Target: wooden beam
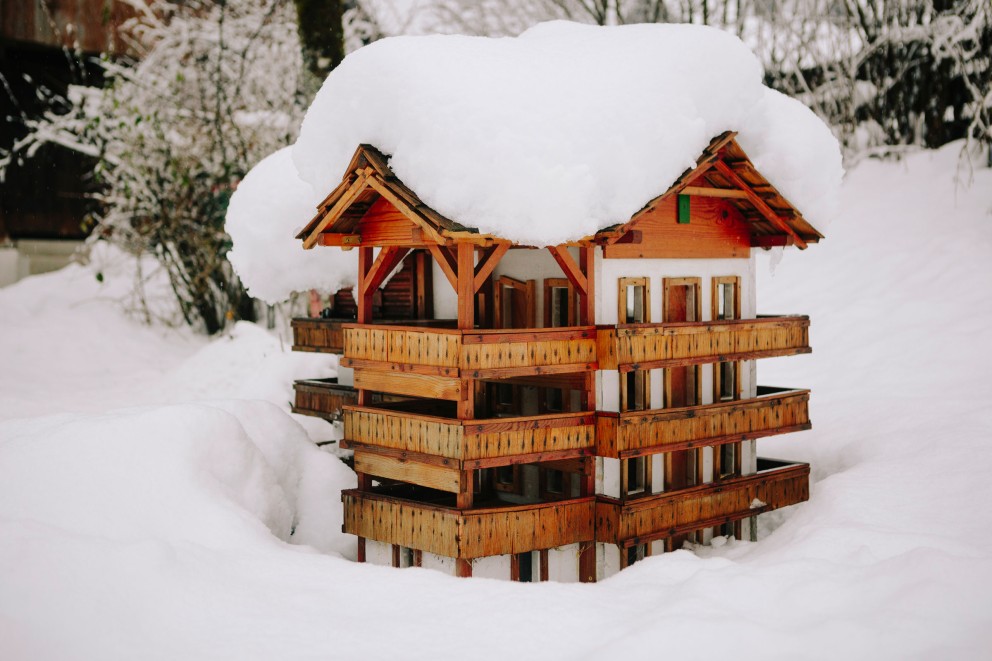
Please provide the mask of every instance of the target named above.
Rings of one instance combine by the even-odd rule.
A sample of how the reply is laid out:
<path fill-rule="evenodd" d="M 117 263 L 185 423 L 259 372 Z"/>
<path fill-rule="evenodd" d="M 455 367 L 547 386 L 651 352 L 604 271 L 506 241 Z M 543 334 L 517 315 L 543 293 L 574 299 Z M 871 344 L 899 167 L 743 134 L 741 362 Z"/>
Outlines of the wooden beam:
<path fill-rule="evenodd" d="M 548 246 L 547 249 L 562 269 L 564 273 L 569 280 L 581 294 L 589 294 L 587 278 L 579 266 L 574 260 L 566 248 L 562 246 Z"/>
<path fill-rule="evenodd" d="M 456 577 L 472 577 L 472 565 L 471 560 L 459 558 L 456 559 Z"/>
<path fill-rule="evenodd" d="M 435 244 L 428 244 L 428 248 L 451 285 L 457 292 L 457 275 L 456 273 L 457 265 L 450 253 L 445 247 Z"/>
<path fill-rule="evenodd" d="M 456 499 L 456 507 L 459 509 L 470 509 L 473 507 L 474 493 L 474 470 L 459 470 L 458 489 Z"/>
<path fill-rule="evenodd" d="M 359 284 L 361 294 L 369 292 L 375 292 L 386 278 L 399 264 L 409 251 L 409 247 L 389 246 L 380 249 L 378 256 L 366 275 Z"/>
<path fill-rule="evenodd" d="M 316 245 L 320 238 L 321 233 L 330 224 L 364 191 L 368 182 L 367 169 L 361 172 L 355 181 L 324 216 L 312 231 L 304 240 L 303 245 L 304 249 L 310 249 Z"/>
<path fill-rule="evenodd" d="M 730 183 L 746 193 L 748 201 L 774 226 L 793 238 L 795 245 L 801 249 L 805 249 L 807 244 L 788 223 L 772 210 L 763 198 L 754 191 L 750 187 L 731 167 L 721 160 L 717 160 L 713 165 Z"/>
<path fill-rule="evenodd" d="M 361 235 L 357 234 L 344 234 L 322 233 L 319 238 L 320 245 L 327 247 L 355 247 L 361 244 Z"/>
<path fill-rule="evenodd" d="M 358 258 L 358 287 L 356 287 L 355 298 L 357 309 L 357 323 L 370 323 L 372 319 L 372 300 L 373 292 L 364 290 L 362 284 L 366 279 L 369 272 L 372 266 L 372 247 L 360 247 Z"/>
<path fill-rule="evenodd" d="M 479 291 L 487 279 L 492 273 L 496 266 L 508 250 L 511 244 L 508 242 L 497 244 L 485 250 L 475 269 L 474 286 L 475 293 Z"/>
<path fill-rule="evenodd" d="M 458 303 L 457 328 L 464 330 L 474 330 L 474 295 L 476 290 L 474 285 L 475 279 L 475 246 L 470 243 L 458 243 L 457 248 L 457 284 L 456 288 Z"/>
<path fill-rule="evenodd" d="M 777 235 L 756 235 L 751 237 L 751 246 L 763 248 L 780 247 L 795 245 L 793 237 L 786 235 Z"/>
<path fill-rule="evenodd" d="M 579 266 L 580 271 L 585 278 L 587 290 L 580 293 L 580 306 L 579 325 L 595 325 L 595 306 L 596 302 L 595 283 L 595 245 L 588 245 L 579 248 L 580 253 Z"/>
<path fill-rule="evenodd" d="M 680 191 L 680 194 L 704 197 L 746 199 L 748 196 L 746 192 L 736 189 L 727 189 L 711 187 L 687 186 Z"/>

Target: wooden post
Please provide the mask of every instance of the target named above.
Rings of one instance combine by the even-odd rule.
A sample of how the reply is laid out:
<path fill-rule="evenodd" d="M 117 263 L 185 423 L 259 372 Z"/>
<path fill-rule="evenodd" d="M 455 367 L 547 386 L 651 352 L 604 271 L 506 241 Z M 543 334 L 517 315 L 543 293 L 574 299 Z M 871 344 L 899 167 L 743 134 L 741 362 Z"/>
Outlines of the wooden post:
<path fill-rule="evenodd" d="M 595 284 L 595 245 L 587 245 L 579 247 L 579 264 L 580 270 L 586 279 L 586 292 L 580 292 L 580 325 L 595 325 L 595 299 L 596 295 Z"/>
<path fill-rule="evenodd" d="M 458 243 L 457 248 L 457 285 L 458 307 L 458 328 L 464 330 L 470 330 L 474 329 L 475 264 L 474 259 L 475 250 L 473 245 L 469 243 Z"/>
<path fill-rule="evenodd" d="M 418 319 L 425 320 L 434 318 L 433 292 L 433 277 L 432 260 L 430 254 L 424 250 L 418 250 L 415 255 L 416 315 Z"/>
<path fill-rule="evenodd" d="M 461 577 L 472 577 L 472 567 L 471 560 L 458 558 L 456 560 L 456 576 Z"/>
<path fill-rule="evenodd" d="M 470 469 L 461 471 L 459 477 L 459 491 L 457 495 L 456 506 L 459 509 L 469 509 L 473 507 L 474 493 L 474 471 Z"/>
<path fill-rule="evenodd" d="M 372 317 L 373 299 L 374 291 L 370 291 L 366 286 L 366 281 L 373 262 L 372 256 L 373 252 L 372 248 L 363 246 L 358 249 L 358 258 L 359 265 L 358 280 L 355 290 L 356 293 L 355 298 L 357 309 L 357 322 L 363 324 L 372 322 Z"/>
<path fill-rule="evenodd" d="M 594 539 L 589 541 L 580 543 L 579 560 L 579 582 L 597 582 L 596 555 L 597 546 Z M 580 496 L 591 496 L 595 494 L 595 484 L 596 462 L 595 457 L 586 457 L 583 462 L 583 468 L 580 485 Z"/>
<path fill-rule="evenodd" d="M 372 481 L 371 476 L 365 473 L 356 472 L 357 480 L 357 489 L 363 492 L 371 491 Z M 362 563 L 366 562 L 366 539 L 363 537 L 358 537 L 357 552 L 357 561 Z"/>

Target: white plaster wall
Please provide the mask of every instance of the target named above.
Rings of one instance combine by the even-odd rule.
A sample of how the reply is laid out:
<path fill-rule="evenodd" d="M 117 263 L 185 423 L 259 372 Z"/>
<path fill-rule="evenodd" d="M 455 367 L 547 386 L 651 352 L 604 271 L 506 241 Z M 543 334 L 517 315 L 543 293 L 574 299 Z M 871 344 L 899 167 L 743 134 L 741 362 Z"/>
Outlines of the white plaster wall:
<path fill-rule="evenodd" d="M 371 564 L 387 566 L 392 566 L 392 545 L 374 540 L 366 539 L 366 562 Z"/>
<path fill-rule="evenodd" d="M 340 385 L 354 386 L 354 368 L 344 367 L 339 364 L 336 368 L 338 383 Z"/>
<path fill-rule="evenodd" d="M 457 295 L 441 268 L 433 258 L 431 261 L 433 274 L 432 291 L 434 307 L 434 319 L 457 319 Z"/>
<path fill-rule="evenodd" d="M 502 555 L 479 558 L 472 560 L 472 577 L 478 577 L 491 578 L 503 580 L 510 580 L 510 571 L 511 559 L 509 555 Z"/>
<path fill-rule="evenodd" d="M 503 257 L 494 270 L 494 278 L 505 276 L 524 281 L 535 279 L 535 319 L 538 327 L 543 327 L 544 293 L 544 280 L 550 278 L 565 278 L 564 272 L 546 249 L 511 249 Z M 570 247 L 570 254 L 578 262 L 578 250 Z"/>
<path fill-rule="evenodd" d="M 614 544 L 602 543 L 597 543 L 597 580 L 603 580 L 612 576 L 620 571 L 620 566 L 621 552 L 620 547 Z"/>
<path fill-rule="evenodd" d="M 711 278 L 722 276 L 740 276 L 742 317 L 753 317 L 755 313 L 755 258 L 693 259 L 603 259 L 602 250 L 598 249 L 596 253 L 596 268 L 597 324 L 617 324 L 618 291 L 617 280 L 621 277 L 650 277 L 651 322 L 660 323 L 662 314 L 662 277 L 701 277 L 701 294 L 702 320 L 711 319 Z"/>
<path fill-rule="evenodd" d="M 548 550 L 549 581 L 564 582 L 562 583 L 579 582 L 579 558 L 580 544 L 571 544 Z M 534 574 L 539 577 L 539 572 Z"/>
<path fill-rule="evenodd" d="M 455 559 L 438 555 L 424 551 L 422 554 L 422 568 L 436 570 L 448 575 L 455 575 L 456 562 Z"/>
<path fill-rule="evenodd" d="M 597 479 L 597 493 L 615 498 L 620 498 L 621 460 L 607 457 L 603 457 L 597 460 L 597 467 L 600 472 L 602 479 Z"/>

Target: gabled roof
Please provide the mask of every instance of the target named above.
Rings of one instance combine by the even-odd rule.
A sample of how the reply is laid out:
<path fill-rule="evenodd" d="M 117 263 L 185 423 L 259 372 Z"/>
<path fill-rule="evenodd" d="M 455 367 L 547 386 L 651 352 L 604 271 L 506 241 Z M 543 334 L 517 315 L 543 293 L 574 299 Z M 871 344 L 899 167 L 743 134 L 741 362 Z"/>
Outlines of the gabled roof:
<path fill-rule="evenodd" d="M 626 223 L 604 228 L 580 241 L 613 244 L 635 227 L 644 214 L 666 198 L 682 194 L 724 198 L 739 210 L 745 222 L 751 227 L 752 246 L 796 245 L 802 249 L 824 236 L 805 220 L 800 212 L 756 169 L 735 139 L 736 133 L 728 131 L 714 138 L 696 161 L 695 167 L 687 169 L 666 192 L 650 201 Z M 468 239 L 478 242 L 504 241 L 498 237 L 480 234 L 478 230 L 445 217 L 428 206 L 392 172 L 388 165 L 388 157 L 371 145 L 363 144 L 358 147 L 341 182 L 318 207 L 317 214 L 297 236 L 308 249 L 318 242 L 321 234 L 350 235 L 377 198 L 384 197 L 412 222 L 422 229 L 426 237 L 439 244 Z"/>
<path fill-rule="evenodd" d="M 685 171 L 666 192 L 650 201 L 626 223 L 601 230 L 596 236 L 605 239 L 607 244 L 616 242 L 624 234 L 635 227 L 644 213 L 672 195 L 691 194 L 725 198 L 740 211 L 744 219 L 751 227 L 752 245 L 769 247 L 775 245 L 797 245 L 805 249 L 805 244 L 818 242 L 824 236 L 804 219 L 802 215 L 754 166 L 736 140 L 736 133 L 728 131 L 714 138 L 696 161 L 696 166 Z M 783 237 L 777 241 L 771 237 Z"/>
<path fill-rule="evenodd" d="M 388 157 L 371 145 L 363 144 L 357 148 L 341 183 L 319 204 L 317 214 L 295 238 L 304 239 L 306 248 L 316 243 L 317 233 L 349 234 L 376 200 L 380 197 L 385 197 L 410 220 L 424 229 L 426 234 L 435 238 L 455 238 L 459 235 L 479 233 L 477 229 L 464 226 L 441 215 L 428 206 L 392 172 L 388 165 Z"/>

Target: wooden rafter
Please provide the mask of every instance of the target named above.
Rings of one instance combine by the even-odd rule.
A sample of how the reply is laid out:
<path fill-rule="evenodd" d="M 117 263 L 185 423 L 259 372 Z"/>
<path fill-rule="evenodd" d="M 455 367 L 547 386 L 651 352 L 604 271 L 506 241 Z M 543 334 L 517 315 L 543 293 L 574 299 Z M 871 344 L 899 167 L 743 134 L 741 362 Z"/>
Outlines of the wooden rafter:
<path fill-rule="evenodd" d="M 383 247 L 360 284 L 361 293 L 374 292 L 379 288 L 387 276 L 396 268 L 409 251 L 409 248 L 395 246 Z"/>
<path fill-rule="evenodd" d="M 586 276 L 572 257 L 566 248 L 562 246 L 548 246 L 547 249 L 562 269 L 569 281 L 584 295 L 588 294 L 588 281 Z"/>
<path fill-rule="evenodd" d="M 774 226 L 792 238 L 796 246 L 804 250 L 808 244 L 797 234 L 793 228 L 772 209 L 763 198 L 754 191 L 733 169 L 722 160 L 718 160 L 713 164 L 717 171 L 734 186 L 746 193 L 747 198 L 760 214 L 764 217 Z"/>
<path fill-rule="evenodd" d="M 311 249 L 317 244 L 324 229 L 336 219 L 361 193 L 366 187 L 368 180 L 368 175 L 369 169 L 365 169 L 359 174 L 355 181 L 324 216 L 311 232 L 304 240 L 303 245 L 304 249 Z"/>
<path fill-rule="evenodd" d="M 453 288 L 457 290 L 457 263 L 451 253 L 443 246 L 431 243 L 427 246 L 434 257 L 436 262 L 439 266 Z"/>
<path fill-rule="evenodd" d="M 474 284 L 474 289 L 477 293 L 485 282 L 487 278 L 491 275 L 496 266 L 511 246 L 510 242 L 503 242 L 495 245 L 485 250 L 481 256 L 479 261 L 475 269 Z"/>

